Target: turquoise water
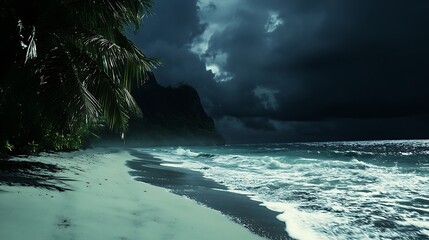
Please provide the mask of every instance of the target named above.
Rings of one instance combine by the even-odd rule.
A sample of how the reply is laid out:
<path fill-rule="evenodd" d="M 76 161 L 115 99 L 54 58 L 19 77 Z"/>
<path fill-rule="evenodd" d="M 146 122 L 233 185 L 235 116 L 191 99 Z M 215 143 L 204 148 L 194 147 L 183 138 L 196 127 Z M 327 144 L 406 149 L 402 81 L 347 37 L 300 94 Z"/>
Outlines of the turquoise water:
<path fill-rule="evenodd" d="M 291 236 L 298 239 L 429 239 L 429 141 L 410 141 L 327 142 L 321 143 L 268 144 L 252 145 L 237 145 L 221 147 L 149 148 L 144 151 L 169 162 L 164 165 L 186 168 L 201 172 L 207 177 L 227 186 L 230 191 L 246 194 L 270 209 L 279 213 L 277 218 L 285 223 L 285 230 Z"/>

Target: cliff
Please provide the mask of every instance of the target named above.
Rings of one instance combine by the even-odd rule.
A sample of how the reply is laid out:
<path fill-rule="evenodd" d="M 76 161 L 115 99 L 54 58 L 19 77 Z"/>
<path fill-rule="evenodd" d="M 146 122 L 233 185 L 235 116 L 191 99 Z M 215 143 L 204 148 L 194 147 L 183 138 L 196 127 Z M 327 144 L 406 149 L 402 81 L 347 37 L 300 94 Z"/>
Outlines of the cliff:
<path fill-rule="evenodd" d="M 177 87 L 163 87 L 158 84 L 153 74 L 152 74 L 147 82 L 139 88 L 134 90 L 132 94 L 142 110 L 143 118 L 132 118 L 129 123 L 129 129 L 126 135 L 126 141 L 137 143 L 144 145 L 223 145 L 225 142 L 222 136 L 216 131 L 213 120 L 205 113 L 198 94 L 195 89 L 188 85 L 184 85 Z"/>

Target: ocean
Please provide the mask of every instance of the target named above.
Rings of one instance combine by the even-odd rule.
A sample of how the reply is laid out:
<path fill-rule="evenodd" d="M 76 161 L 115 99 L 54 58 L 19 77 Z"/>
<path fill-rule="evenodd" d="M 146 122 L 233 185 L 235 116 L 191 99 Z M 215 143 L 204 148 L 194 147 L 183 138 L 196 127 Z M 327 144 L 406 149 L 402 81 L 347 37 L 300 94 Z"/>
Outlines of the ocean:
<path fill-rule="evenodd" d="M 195 171 L 225 187 L 226 191 L 242 194 L 274 212 L 277 219 L 283 222 L 288 236 L 299 239 L 429 239 L 429 140 L 407 140 L 401 141 L 322 142 L 313 143 L 262 144 L 250 145 L 229 145 L 221 147 L 173 147 L 143 148 L 138 150 L 162 160 L 161 165 Z"/>

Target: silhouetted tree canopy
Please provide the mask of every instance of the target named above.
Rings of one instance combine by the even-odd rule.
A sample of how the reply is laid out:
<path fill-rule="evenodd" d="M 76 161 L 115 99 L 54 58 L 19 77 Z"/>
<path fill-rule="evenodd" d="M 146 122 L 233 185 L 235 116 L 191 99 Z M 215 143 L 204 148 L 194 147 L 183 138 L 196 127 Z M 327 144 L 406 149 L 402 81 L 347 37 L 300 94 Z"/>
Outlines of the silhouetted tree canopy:
<path fill-rule="evenodd" d="M 4 65 L 0 74 L 0 110 L 2 134 L 0 145 L 8 151 L 16 145 L 48 145 L 59 137 L 79 139 L 93 123 L 105 122 L 111 130 L 125 131 L 130 116 L 142 114 L 130 93 L 131 87 L 141 85 L 150 70 L 159 63 L 155 60 L 147 57 L 129 40 L 123 34 L 126 28 L 134 27 L 135 32 L 139 29 L 144 15 L 149 13 L 151 6 L 151 0 L 120 0 L 116 1 L 104 0 L 91 1 L 67 0 L 26 1 L 14 0 L 5 0 L 0 3 L 0 24 L 4 32 L 3 47 L 5 51 L 1 58 Z M 65 147 L 58 146 L 53 149 Z"/>

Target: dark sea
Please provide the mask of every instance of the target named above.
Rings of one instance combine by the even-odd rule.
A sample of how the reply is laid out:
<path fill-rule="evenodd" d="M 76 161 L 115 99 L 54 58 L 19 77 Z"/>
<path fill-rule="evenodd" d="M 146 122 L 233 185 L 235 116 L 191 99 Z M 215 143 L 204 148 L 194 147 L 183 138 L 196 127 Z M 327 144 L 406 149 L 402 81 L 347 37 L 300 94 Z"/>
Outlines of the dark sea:
<path fill-rule="evenodd" d="M 291 238 L 299 239 L 429 239 L 429 141 L 423 140 L 401 141 L 324 142 L 316 143 L 263 144 L 253 145 L 235 145 L 220 147 L 177 147 L 145 148 L 140 150 L 164 161 L 163 166 L 188 169 L 199 172 L 205 177 L 225 186 L 231 192 L 243 194 L 258 202 L 263 206 L 275 212 L 278 219 L 284 223 L 284 229 Z"/>

